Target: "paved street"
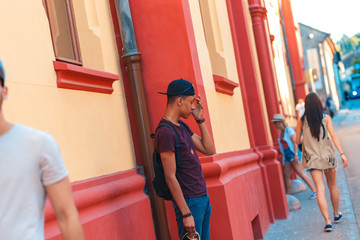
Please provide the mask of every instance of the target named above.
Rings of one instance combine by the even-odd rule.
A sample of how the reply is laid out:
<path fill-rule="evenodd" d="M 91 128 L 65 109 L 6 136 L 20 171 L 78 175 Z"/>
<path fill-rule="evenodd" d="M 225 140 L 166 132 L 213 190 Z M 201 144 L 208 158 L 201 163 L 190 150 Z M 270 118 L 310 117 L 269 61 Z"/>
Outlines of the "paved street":
<path fill-rule="evenodd" d="M 359 182 L 360 178 L 360 160 L 359 156 L 360 142 L 360 99 L 348 101 L 348 109 L 342 110 L 339 115 L 338 128 L 338 134 L 343 146 L 344 150 L 349 159 L 349 168 L 345 169 L 345 172 L 354 209 L 355 214 L 357 221 L 359 229 L 360 227 L 360 186 Z"/>
<path fill-rule="evenodd" d="M 358 152 L 360 148 L 360 99 L 349 101 L 345 109 L 341 110 L 333 120 L 336 131 L 339 137 L 349 161 L 349 168 L 343 169 L 340 163 L 337 170 L 337 184 L 339 189 L 340 199 L 340 211 L 344 214 L 344 219 L 338 224 L 333 224 L 333 233 L 323 233 L 324 222 L 316 201 L 308 199 L 311 193 L 309 189 L 305 192 L 293 195 L 298 198 L 301 203 L 302 207 L 299 211 L 290 212 L 288 220 L 277 220 L 270 228 L 264 240 L 278 240 L 282 239 L 297 240 L 337 239 L 352 240 L 360 240 L 359 224 L 360 222 L 360 207 L 358 203 L 360 202 L 360 162 Z M 326 193 L 329 206 L 329 210 L 330 216 L 333 216 L 331 204 L 328 189 Z"/>

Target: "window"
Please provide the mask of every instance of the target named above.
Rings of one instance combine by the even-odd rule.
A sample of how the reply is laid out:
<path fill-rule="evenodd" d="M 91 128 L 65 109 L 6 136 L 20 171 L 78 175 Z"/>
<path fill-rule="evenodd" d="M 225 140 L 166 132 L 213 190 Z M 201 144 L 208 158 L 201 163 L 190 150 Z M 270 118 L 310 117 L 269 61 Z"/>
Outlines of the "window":
<path fill-rule="evenodd" d="M 45 6 L 48 16 L 52 38 L 56 59 L 56 60 L 75 64 L 82 65 L 80 50 L 77 36 L 75 19 L 74 15 L 73 10 L 72 0 L 45 0 Z"/>

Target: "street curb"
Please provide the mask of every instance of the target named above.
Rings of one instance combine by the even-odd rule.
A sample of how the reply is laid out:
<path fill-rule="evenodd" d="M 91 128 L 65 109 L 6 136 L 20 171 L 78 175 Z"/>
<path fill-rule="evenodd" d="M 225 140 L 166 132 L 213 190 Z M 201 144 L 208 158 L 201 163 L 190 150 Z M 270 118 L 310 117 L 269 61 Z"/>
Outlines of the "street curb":
<path fill-rule="evenodd" d="M 340 189 L 341 194 L 339 194 L 344 202 L 344 210 L 343 214 L 346 219 L 350 222 L 353 223 L 355 222 L 357 224 L 349 224 L 348 227 L 350 228 L 350 232 L 356 234 L 353 236 L 351 236 L 351 240 L 356 240 L 360 239 L 360 232 L 355 214 L 353 205 L 346 176 L 342 167 L 342 163 L 341 166 L 340 167 L 340 163 L 338 167 L 339 178 L 341 186 L 341 191 Z M 355 233 L 357 232 L 358 234 Z"/>

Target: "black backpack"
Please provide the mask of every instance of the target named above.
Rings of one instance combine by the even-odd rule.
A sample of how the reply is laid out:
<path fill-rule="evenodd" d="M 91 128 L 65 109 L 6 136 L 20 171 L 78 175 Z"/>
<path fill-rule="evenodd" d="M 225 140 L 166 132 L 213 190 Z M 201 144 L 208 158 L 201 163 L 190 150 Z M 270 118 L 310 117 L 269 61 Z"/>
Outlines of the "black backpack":
<path fill-rule="evenodd" d="M 153 165 L 155 174 L 155 178 L 153 180 L 153 185 L 157 195 L 165 200 L 172 200 L 173 198 L 171 193 L 165 180 L 165 176 L 160 154 L 155 148 L 154 150 L 152 159 L 153 161 Z M 169 123 L 165 122 L 161 122 L 158 126 L 156 130 L 161 127 L 165 126 L 172 130 L 175 134 L 176 142 L 175 149 L 175 153 L 176 167 L 178 168 L 180 165 L 180 146 L 179 137 L 175 130 Z M 155 136 L 156 135 L 152 134 L 151 135 L 151 136 L 154 140 Z"/>

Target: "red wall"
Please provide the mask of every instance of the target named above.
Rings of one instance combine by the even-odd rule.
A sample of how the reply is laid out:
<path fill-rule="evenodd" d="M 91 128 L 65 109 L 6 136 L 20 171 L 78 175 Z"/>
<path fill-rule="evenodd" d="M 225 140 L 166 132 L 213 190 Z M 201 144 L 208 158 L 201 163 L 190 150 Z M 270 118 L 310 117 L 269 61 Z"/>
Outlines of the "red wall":
<path fill-rule="evenodd" d="M 138 174 L 136 170 L 130 170 L 123 172 L 99 177 L 73 183 L 73 189 L 74 199 L 79 212 L 81 221 L 83 225 L 87 240 L 99 240 L 140 239 L 156 239 L 153 226 L 150 203 L 148 196 L 144 192 L 144 186 L 145 182 L 143 176 Z M 62 239 L 56 220 L 55 215 L 49 202 L 47 202 L 45 213 L 45 238 L 53 240 Z M 141 225 L 141 231 L 138 230 Z"/>

